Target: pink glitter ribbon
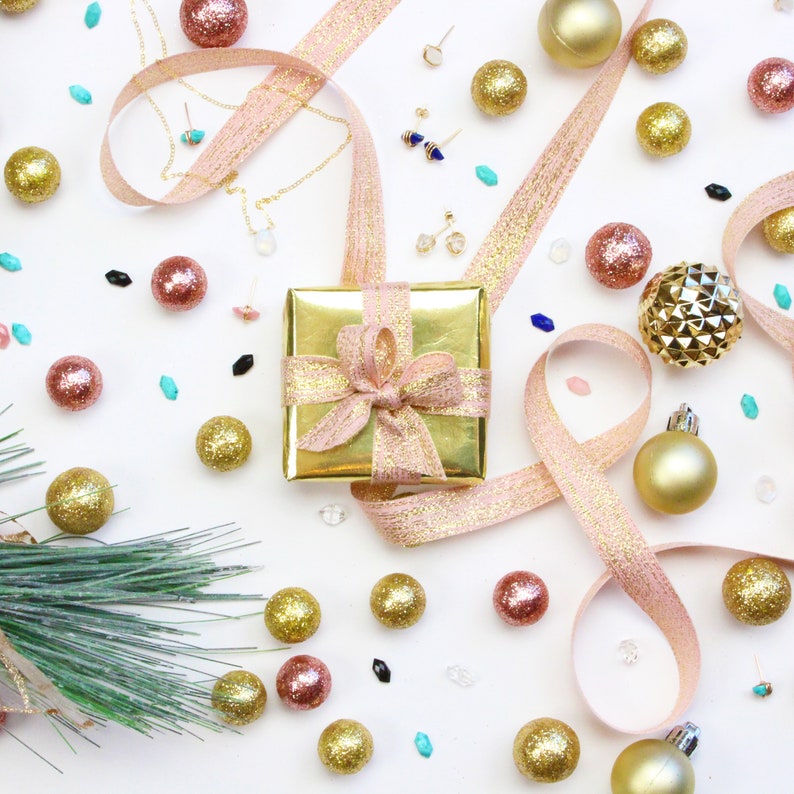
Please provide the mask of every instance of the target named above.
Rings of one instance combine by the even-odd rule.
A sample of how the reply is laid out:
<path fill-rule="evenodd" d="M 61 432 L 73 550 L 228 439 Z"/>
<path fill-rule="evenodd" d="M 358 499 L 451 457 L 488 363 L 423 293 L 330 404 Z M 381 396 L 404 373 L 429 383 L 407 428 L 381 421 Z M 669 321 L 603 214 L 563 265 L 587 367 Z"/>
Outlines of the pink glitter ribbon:
<path fill-rule="evenodd" d="M 767 216 L 779 210 L 794 206 L 794 172 L 789 172 L 770 181 L 753 191 L 736 209 L 731 216 L 724 232 L 722 248 L 724 262 L 729 275 L 738 286 L 735 274 L 735 262 L 739 247 L 752 229 Z M 792 360 L 792 368 L 794 373 L 794 320 L 765 305 L 742 290 L 740 291 L 745 308 L 767 334 L 787 351 Z"/>
<path fill-rule="evenodd" d="M 384 283 L 362 287 L 364 324 L 340 328 L 337 339 L 338 358 L 306 355 L 282 358 L 282 402 L 286 405 L 337 403 L 318 423 L 298 440 L 298 448 L 313 451 L 323 451 L 341 445 L 355 436 L 368 424 L 373 409 L 375 413 L 371 482 L 417 483 L 424 476 L 445 480 L 446 475 L 431 435 L 419 413 L 436 413 L 476 417 L 489 415 L 490 371 L 475 369 L 459 369 L 450 353 L 432 352 L 412 358 L 412 325 L 410 315 L 410 288 L 406 283 Z"/>

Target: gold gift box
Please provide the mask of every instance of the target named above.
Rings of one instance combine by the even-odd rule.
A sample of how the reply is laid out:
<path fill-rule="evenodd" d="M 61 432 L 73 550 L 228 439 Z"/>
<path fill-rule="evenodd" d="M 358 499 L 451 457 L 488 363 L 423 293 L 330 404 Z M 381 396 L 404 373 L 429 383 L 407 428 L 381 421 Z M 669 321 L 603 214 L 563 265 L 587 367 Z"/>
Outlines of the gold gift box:
<path fill-rule="evenodd" d="M 446 352 L 452 355 L 458 368 L 490 369 L 490 317 L 484 288 L 470 282 L 411 284 L 410 301 L 414 357 L 430 352 Z M 297 449 L 297 441 L 321 419 L 336 403 L 290 405 L 284 408 L 283 445 L 283 471 L 288 480 L 312 479 L 349 481 L 371 478 L 374 412 L 365 428 L 347 443 L 326 451 L 316 452 Z M 361 290 L 345 287 L 289 289 L 284 314 L 284 356 L 315 355 L 337 358 L 337 335 L 342 326 L 362 324 L 363 318 Z M 421 414 L 436 447 L 449 483 L 459 485 L 479 483 L 485 476 L 486 418 Z M 422 483 L 439 483 L 437 478 L 423 477 Z"/>

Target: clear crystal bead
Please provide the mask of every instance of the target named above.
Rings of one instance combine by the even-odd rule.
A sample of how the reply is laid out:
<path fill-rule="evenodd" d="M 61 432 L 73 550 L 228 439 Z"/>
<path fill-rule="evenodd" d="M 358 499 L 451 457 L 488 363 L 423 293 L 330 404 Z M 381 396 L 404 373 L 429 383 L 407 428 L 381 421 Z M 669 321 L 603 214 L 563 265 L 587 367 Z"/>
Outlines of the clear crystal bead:
<path fill-rule="evenodd" d="M 423 54 L 423 58 L 428 65 L 435 67 L 437 67 L 441 65 L 443 61 L 443 54 L 441 49 L 435 45 L 427 45 L 424 49 Z"/>
<path fill-rule="evenodd" d="M 448 250 L 452 255 L 457 256 L 461 254 L 465 251 L 467 242 L 465 237 L 461 232 L 453 231 L 446 239 L 445 243 Z"/>
<path fill-rule="evenodd" d="M 570 258 L 571 252 L 571 244 L 564 238 L 557 238 L 551 244 L 549 250 L 549 257 L 554 263 L 559 264 L 566 262 Z"/>
<path fill-rule="evenodd" d="M 277 242 L 276 237 L 272 229 L 268 228 L 258 229 L 255 235 L 255 247 L 258 253 L 264 256 L 272 255 L 277 250 Z"/>
<path fill-rule="evenodd" d="M 756 495 L 759 500 L 767 504 L 771 503 L 777 497 L 777 489 L 775 481 L 769 475 L 763 475 L 757 480 L 755 489 Z"/>
<path fill-rule="evenodd" d="M 326 524 L 330 526 L 336 526 L 342 523 L 347 517 L 345 509 L 339 504 L 332 503 L 326 505 L 319 510 L 319 515 Z"/>
<path fill-rule="evenodd" d="M 418 236 L 416 243 L 416 250 L 421 254 L 427 254 L 435 247 L 436 241 L 436 237 L 433 235 L 423 233 Z"/>
<path fill-rule="evenodd" d="M 453 682 L 462 687 L 468 687 L 473 685 L 477 682 L 475 676 L 466 668 L 459 665 L 451 665 L 446 668 L 447 677 Z"/>
<path fill-rule="evenodd" d="M 625 639 L 619 644 L 618 649 L 624 662 L 629 665 L 636 663 L 639 657 L 639 648 L 634 639 Z"/>

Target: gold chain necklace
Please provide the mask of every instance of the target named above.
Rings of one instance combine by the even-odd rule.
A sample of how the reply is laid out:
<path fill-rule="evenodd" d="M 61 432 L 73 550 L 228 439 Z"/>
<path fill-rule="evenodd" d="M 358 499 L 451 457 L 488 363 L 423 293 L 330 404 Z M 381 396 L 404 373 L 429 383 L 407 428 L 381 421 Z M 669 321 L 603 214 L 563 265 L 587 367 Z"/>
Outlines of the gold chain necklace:
<path fill-rule="evenodd" d="M 254 228 L 249 212 L 249 198 L 247 188 L 235 183 L 239 175 L 238 171 L 232 170 L 220 180 L 214 181 L 190 171 L 172 171 L 176 156 L 175 140 L 164 113 L 148 91 L 137 79 L 133 78 L 158 117 L 168 139 L 169 156 L 160 173 L 161 181 L 183 178 L 195 178 L 214 190 L 222 188 L 229 195 L 239 195 L 245 225 L 249 233 L 255 236 L 257 250 L 264 255 L 275 253 L 276 243 L 274 232 L 275 222 L 265 208 L 295 189 L 320 172 L 345 150 L 352 140 L 352 129 L 347 118 L 330 114 L 309 104 L 293 91 L 273 85 L 261 84 L 251 89 L 246 96 L 260 90 L 273 91 L 291 99 L 302 108 L 325 120 L 343 125 L 348 133 L 342 143 L 318 164 L 296 180 L 268 195 L 255 199 L 254 207 L 263 214 L 267 225 L 259 230 Z M 203 92 L 166 68 L 164 61 L 168 56 L 165 38 L 154 10 L 148 0 L 140 0 L 148 13 L 159 39 L 161 55 L 155 62 L 164 74 L 205 101 L 223 109 L 235 111 L 241 106 L 220 101 Z M 146 67 L 146 49 L 144 36 L 135 8 L 136 0 L 130 0 L 130 15 L 139 42 L 139 57 L 141 68 Z M 250 148 L 250 141 L 231 155 L 232 161 L 246 148 Z M 189 143 L 192 128 L 186 134 Z"/>

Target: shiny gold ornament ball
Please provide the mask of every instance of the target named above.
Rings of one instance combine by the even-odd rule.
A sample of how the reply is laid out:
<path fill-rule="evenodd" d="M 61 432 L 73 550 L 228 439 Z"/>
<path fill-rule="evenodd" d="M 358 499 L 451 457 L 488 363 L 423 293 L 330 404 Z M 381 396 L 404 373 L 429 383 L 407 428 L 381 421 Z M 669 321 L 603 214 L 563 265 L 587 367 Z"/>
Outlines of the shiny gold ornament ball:
<path fill-rule="evenodd" d="M 219 712 L 224 722 L 233 725 L 246 725 L 256 720 L 263 714 L 267 700 L 267 693 L 264 685 L 257 675 L 244 670 L 234 670 L 219 678 L 213 688 L 211 699 L 212 707 Z"/>
<path fill-rule="evenodd" d="M 317 749 L 319 757 L 324 766 L 336 774 L 348 775 L 358 773 L 368 763 L 372 756 L 374 747 L 372 736 L 367 728 L 361 723 L 351 719 L 339 719 L 327 726 L 323 731 L 318 741 Z"/>
<path fill-rule="evenodd" d="M 196 437 L 196 451 L 202 463 L 209 468 L 219 471 L 229 471 L 240 467 L 248 458 L 252 448 L 252 441 L 250 433 L 244 423 L 240 420 L 230 416 L 216 416 L 206 421 L 200 428 Z"/>
<path fill-rule="evenodd" d="M 321 611 L 319 601 L 308 591 L 299 587 L 289 587 L 278 591 L 269 598 L 264 610 L 264 619 L 267 629 L 275 639 L 285 643 L 299 643 L 305 641 L 318 630 L 321 620 Z"/>
<path fill-rule="evenodd" d="M 722 587 L 723 599 L 726 607 L 735 618 L 743 623 L 756 626 L 770 624 L 783 616 L 791 603 L 791 587 L 785 572 L 772 560 L 760 558 L 749 558 L 733 565 L 724 578 Z"/>
<path fill-rule="evenodd" d="M 639 303 L 639 332 L 650 352 L 657 354 L 667 363 L 683 367 L 705 366 L 729 351 L 741 336 L 743 311 L 739 293 L 730 278 L 715 268 L 699 263 L 682 262 L 656 274 L 645 286 Z"/>
<path fill-rule="evenodd" d="M 681 27 L 671 20 L 661 18 L 648 21 L 639 28 L 632 39 L 631 45 L 632 55 L 639 66 L 650 73 L 659 74 L 667 73 L 678 67 L 686 57 L 688 46 L 687 38 Z"/>
<path fill-rule="evenodd" d="M 372 613 L 379 622 L 388 628 L 399 629 L 407 628 L 417 623 L 424 613 L 426 605 L 426 594 L 421 584 L 414 578 L 409 575 L 401 573 L 394 573 L 383 577 L 376 583 L 372 589 L 370 597 L 370 606 Z"/>
<path fill-rule="evenodd" d="M 4 172 L 5 184 L 12 195 L 26 203 L 40 203 L 52 197 L 60 185 L 61 171 L 58 161 L 52 153 L 40 147 L 30 146 L 19 149 L 6 161 Z"/>
<path fill-rule="evenodd" d="M 603 62 L 614 52 L 620 40 L 621 30 L 621 18 L 617 5 L 611 0 L 547 0 L 541 9 L 537 27 L 539 39 L 544 49 L 553 60 L 562 66 L 578 68 L 587 68 Z"/>
<path fill-rule="evenodd" d="M 692 128 L 688 115 L 680 106 L 669 102 L 660 102 L 652 105 L 642 111 L 636 123 L 636 137 L 642 148 L 650 155 L 657 157 L 667 157 L 680 153 L 686 146 L 690 140 Z"/>
<path fill-rule="evenodd" d="M 114 494 L 109 481 L 99 472 L 86 467 L 75 467 L 61 473 L 52 482 L 46 491 L 47 513 L 54 524 L 63 532 L 78 535 L 84 535 L 96 531 L 104 525 L 113 513 L 114 505 Z"/>
<path fill-rule="evenodd" d="M 38 0 L 0 0 L 0 10 L 10 13 L 21 13 L 34 7 L 38 2 Z"/>
<path fill-rule="evenodd" d="M 502 116 L 512 114 L 521 106 L 525 99 L 527 92 L 527 80 L 521 69 L 513 63 L 505 60 L 493 60 L 486 63 L 479 68 L 472 79 L 470 91 L 473 101 L 480 111 L 491 116 Z"/>
<path fill-rule="evenodd" d="M 580 755 L 580 745 L 577 735 L 570 726 L 559 720 L 551 718 L 538 718 L 521 727 L 515 738 L 513 748 L 513 759 L 520 773 L 536 782 L 552 783 L 561 781 L 569 777 L 577 766 Z"/>
<path fill-rule="evenodd" d="M 631 744 L 622 751 L 614 763 L 611 775 L 611 794 L 693 794 L 695 790 L 695 775 L 691 761 L 685 753 L 670 742 L 658 739 L 645 739 Z"/>
<path fill-rule="evenodd" d="M 777 211 L 766 217 L 763 222 L 763 233 L 768 244 L 776 251 L 789 254 L 794 253 L 794 206 Z"/>

